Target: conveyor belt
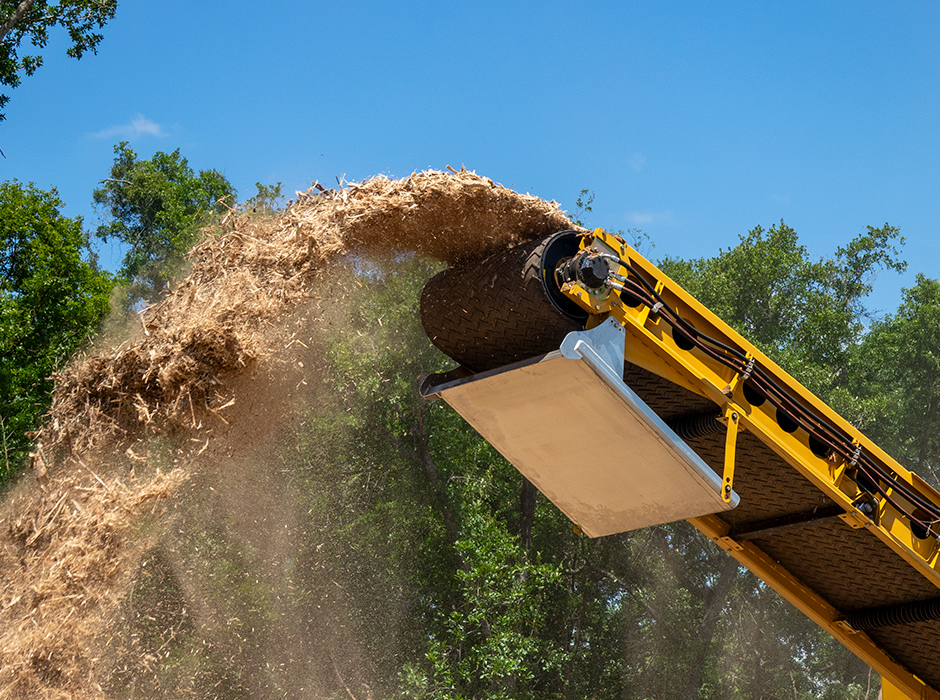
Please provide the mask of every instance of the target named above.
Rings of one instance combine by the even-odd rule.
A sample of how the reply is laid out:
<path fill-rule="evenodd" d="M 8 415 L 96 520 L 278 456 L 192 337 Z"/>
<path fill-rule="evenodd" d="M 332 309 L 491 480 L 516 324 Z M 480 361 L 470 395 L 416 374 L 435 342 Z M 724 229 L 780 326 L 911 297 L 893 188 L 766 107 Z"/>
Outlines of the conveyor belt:
<path fill-rule="evenodd" d="M 940 698 L 940 622 L 934 618 L 940 610 L 939 539 L 925 526 L 940 509 L 940 495 L 877 448 L 763 355 L 618 238 L 597 230 L 584 244 L 605 253 L 624 288 L 615 282 L 598 291 L 569 273 L 562 300 L 553 278 L 554 267 L 576 253 L 571 233 L 524 245 L 472 266 L 446 271 L 430 282 L 422 298 L 422 322 L 435 345 L 473 371 L 487 370 L 554 350 L 569 331 L 582 328 L 588 315 L 569 303 L 572 299 L 599 318 L 614 317 L 627 332 L 624 381 L 665 423 L 686 421 L 689 416 L 727 415 L 741 418 L 733 464 L 733 485 L 741 504 L 730 510 L 690 521 L 873 667 L 908 697 Z M 727 474 L 724 431 L 704 431 L 701 437 L 686 437 L 687 444 L 721 477 Z M 779 409 L 749 391 L 752 366 L 765 387 L 776 387 L 793 408 Z M 749 361 L 746 367 L 722 366 L 722 347 Z M 840 453 L 820 451 L 820 434 L 843 442 Z M 696 341 L 699 336 L 710 339 L 717 352 Z M 674 315 L 658 317 L 660 308 Z"/>
<path fill-rule="evenodd" d="M 766 525 L 751 541 L 808 587 L 819 594 L 844 615 L 860 610 L 939 597 L 938 588 L 899 557 L 865 528 L 852 528 L 841 519 L 830 515 L 834 502 L 755 436 L 746 432 L 739 435 L 734 487 L 741 498 L 739 507 L 716 516 L 730 525 L 730 538 L 759 524 Z M 866 633 L 903 666 L 934 688 L 940 688 L 940 622 L 935 621 L 883 627 Z M 643 369 L 627 364 L 624 381 L 666 420 L 698 408 L 705 410 L 714 406 L 707 400 Z M 686 441 L 719 474 L 724 461 L 724 439 L 720 434 Z M 811 513 L 823 512 L 819 519 L 803 518 L 800 527 L 772 529 L 768 523 Z"/>

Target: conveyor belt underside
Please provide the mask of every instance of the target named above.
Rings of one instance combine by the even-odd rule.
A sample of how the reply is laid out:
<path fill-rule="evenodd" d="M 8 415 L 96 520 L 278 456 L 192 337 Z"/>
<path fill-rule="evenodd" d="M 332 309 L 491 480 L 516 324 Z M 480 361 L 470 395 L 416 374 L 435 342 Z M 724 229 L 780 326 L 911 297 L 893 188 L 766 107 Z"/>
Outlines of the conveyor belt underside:
<path fill-rule="evenodd" d="M 842 613 L 938 597 L 937 587 L 908 565 L 867 529 L 854 529 L 838 518 L 822 517 L 798 528 L 783 531 L 754 533 L 750 540 L 808 587 L 815 591 Z M 731 528 L 731 538 L 737 532 L 745 532 L 760 524 L 830 510 L 834 502 L 762 442 L 748 432 L 741 432 L 738 437 L 734 488 L 742 500 L 737 508 L 719 515 Z M 871 630 L 866 633 L 899 664 L 936 689 L 940 689 L 940 651 L 935 641 L 940 635 L 940 621 L 889 626 Z M 638 367 L 626 364 L 624 381 L 664 420 L 714 409 L 714 405 L 706 399 Z M 689 445 L 720 475 L 723 466 L 724 438 L 721 434 L 688 440 Z"/>

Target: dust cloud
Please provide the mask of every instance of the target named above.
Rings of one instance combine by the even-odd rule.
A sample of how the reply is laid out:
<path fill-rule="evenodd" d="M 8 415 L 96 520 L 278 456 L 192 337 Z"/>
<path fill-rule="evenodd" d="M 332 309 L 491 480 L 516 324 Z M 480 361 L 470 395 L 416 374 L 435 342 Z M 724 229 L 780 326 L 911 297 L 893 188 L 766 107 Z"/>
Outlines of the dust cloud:
<path fill-rule="evenodd" d="M 315 185 L 275 218 L 257 218 L 233 212 L 193 251 L 191 273 L 157 305 L 142 313 L 134 338 L 75 361 L 57 377 L 52 408 L 38 438 L 30 472 L 10 493 L 0 510 L 0 698 L 379 697 L 384 691 L 369 684 L 382 670 L 370 669 L 363 645 L 377 643 L 370 622 L 351 604 L 349 580 L 317 529 L 330 526 L 315 511 L 328 492 L 313 499 L 302 487 L 303 472 L 286 455 L 300 434 L 316 441 L 319 410 L 331 400 L 323 394 L 324 336 L 349 323 L 343 270 L 360 257 L 416 253 L 452 265 L 573 225 L 554 203 L 517 193 L 465 170 L 417 173 L 402 180 L 377 178 L 331 191 Z M 326 434 L 315 449 L 331 450 Z"/>

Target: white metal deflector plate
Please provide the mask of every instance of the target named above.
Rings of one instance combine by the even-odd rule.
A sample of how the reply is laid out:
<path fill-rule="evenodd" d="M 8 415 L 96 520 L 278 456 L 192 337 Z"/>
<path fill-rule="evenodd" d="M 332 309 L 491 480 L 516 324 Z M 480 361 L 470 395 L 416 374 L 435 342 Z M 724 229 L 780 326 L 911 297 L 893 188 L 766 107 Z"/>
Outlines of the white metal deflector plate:
<path fill-rule="evenodd" d="M 569 333 L 558 350 L 536 359 L 464 378 L 423 387 L 425 395 L 440 395 L 527 478 L 589 536 L 596 537 L 714 513 L 732 508 L 740 501 L 736 493 L 728 504 L 721 499 L 721 478 L 623 382 L 624 330 L 615 320 L 609 320 L 592 330 Z"/>

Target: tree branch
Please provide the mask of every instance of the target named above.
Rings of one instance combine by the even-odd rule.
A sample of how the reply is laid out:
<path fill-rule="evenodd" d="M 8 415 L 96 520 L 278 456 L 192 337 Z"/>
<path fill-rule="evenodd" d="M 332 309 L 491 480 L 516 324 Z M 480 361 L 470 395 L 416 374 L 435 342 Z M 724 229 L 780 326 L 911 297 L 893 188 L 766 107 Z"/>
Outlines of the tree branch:
<path fill-rule="evenodd" d="M 418 449 L 414 449 L 405 444 L 401 439 L 391 433 L 383 426 L 376 421 L 369 421 L 369 427 L 377 437 L 404 456 L 419 464 L 423 467 L 432 491 L 440 507 L 448 537 L 452 544 L 456 539 L 459 531 L 454 513 L 447 503 L 446 495 L 442 487 L 438 470 L 429 450 L 425 421 L 426 400 L 420 397 L 417 413 L 417 427 L 416 434 Z"/>
<path fill-rule="evenodd" d="M 0 42 L 2 42 L 4 38 L 22 18 L 31 7 L 35 4 L 36 0 L 22 0 L 19 4 L 10 18 L 0 26 Z"/>
<path fill-rule="evenodd" d="M 721 569 L 717 580 L 710 589 L 706 608 L 699 634 L 701 645 L 694 661 L 690 666 L 686 677 L 683 690 L 680 696 L 681 700 L 695 700 L 701 688 L 706 657 L 711 650 L 715 643 L 714 636 L 721 611 L 727 599 L 739 568 L 737 561 L 728 556 Z"/>
<path fill-rule="evenodd" d="M 652 620 L 661 625 L 667 636 L 673 643 L 681 643 L 681 638 L 672 628 L 666 620 L 665 616 L 650 603 L 645 597 L 638 594 L 633 587 L 621 579 L 612 572 L 595 566 L 590 566 L 594 571 L 608 578 L 616 584 L 636 602 L 643 607 Z"/>
<path fill-rule="evenodd" d="M 523 476 L 520 498 L 520 505 L 518 526 L 520 543 L 525 552 L 530 549 L 532 540 L 532 531 L 538 490 L 527 478 Z"/>
<path fill-rule="evenodd" d="M 431 483 L 441 508 L 446 530 L 451 543 L 455 542 L 459 531 L 454 513 L 447 502 L 446 496 L 440 484 L 439 472 L 430 452 L 427 430 L 425 419 L 427 400 L 422 397 L 418 397 L 418 443 L 420 456 L 429 480 Z M 462 557 L 459 558 L 462 563 Z"/>

